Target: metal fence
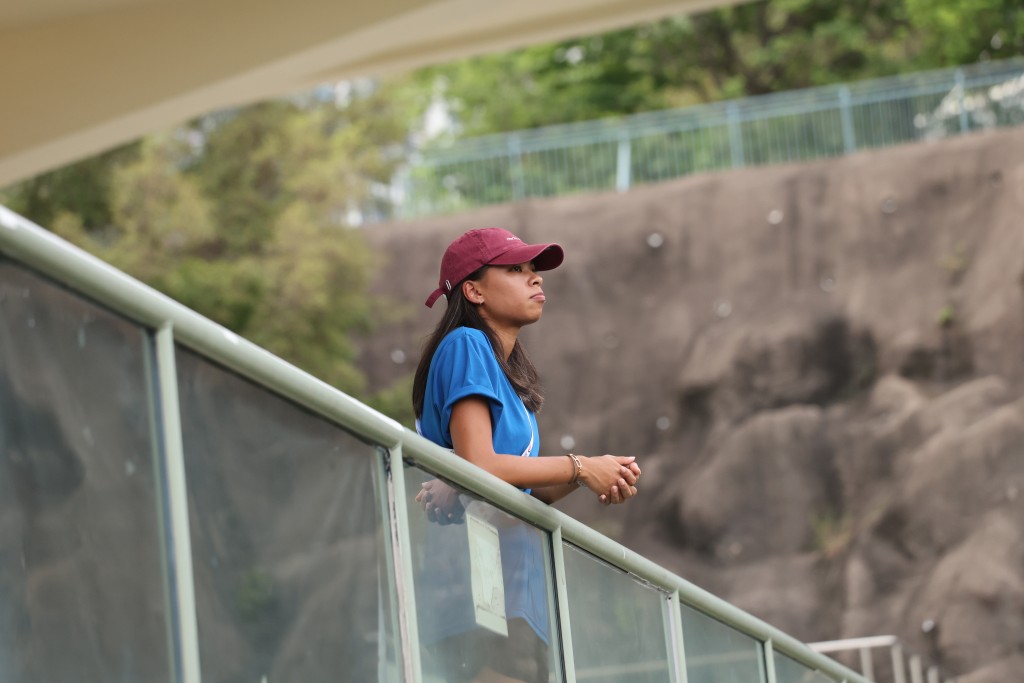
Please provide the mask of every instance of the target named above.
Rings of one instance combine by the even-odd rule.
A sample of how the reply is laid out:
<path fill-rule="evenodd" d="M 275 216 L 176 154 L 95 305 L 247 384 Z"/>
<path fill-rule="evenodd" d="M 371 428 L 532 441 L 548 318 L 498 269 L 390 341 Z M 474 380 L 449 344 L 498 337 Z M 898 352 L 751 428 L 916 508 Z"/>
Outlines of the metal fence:
<path fill-rule="evenodd" d="M 587 191 L 626 190 L 635 184 L 656 182 L 696 173 L 818 159 L 914 141 L 938 139 L 986 129 L 1018 125 L 1024 121 L 1024 58 L 769 95 L 686 108 L 638 114 L 629 117 L 561 125 L 456 141 L 449 146 L 425 149 L 413 161 L 399 185 L 396 215 L 407 217 L 453 212 L 484 205 Z"/>
<path fill-rule="evenodd" d="M 943 679 L 937 666 L 924 661 L 921 656 L 905 652 L 904 646 L 896 636 L 890 635 L 877 636 L 808 643 L 810 649 L 835 657 L 850 666 L 854 663 L 844 656 L 856 653 L 859 664 L 857 669 L 867 679 L 881 683 L 938 683 L 943 680 L 949 683 L 955 679 Z M 883 651 L 877 662 L 874 653 L 877 649 Z"/>

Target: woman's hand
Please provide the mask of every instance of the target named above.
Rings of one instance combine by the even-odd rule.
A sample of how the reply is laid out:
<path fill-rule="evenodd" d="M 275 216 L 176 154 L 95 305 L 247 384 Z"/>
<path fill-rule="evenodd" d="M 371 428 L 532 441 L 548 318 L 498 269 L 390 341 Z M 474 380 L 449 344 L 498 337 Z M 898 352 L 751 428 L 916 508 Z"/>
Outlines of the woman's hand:
<path fill-rule="evenodd" d="M 426 514 L 429 521 L 442 525 L 462 523 L 464 516 L 465 510 L 459 498 L 459 491 L 448 484 L 438 479 L 434 479 L 421 484 L 421 490 L 416 495 L 415 500 Z"/>
<path fill-rule="evenodd" d="M 602 455 L 584 458 L 581 479 L 585 486 L 598 495 L 599 501 L 606 505 L 622 503 L 636 495 L 637 491 L 636 487 L 641 471 L 633 456 Z"/>

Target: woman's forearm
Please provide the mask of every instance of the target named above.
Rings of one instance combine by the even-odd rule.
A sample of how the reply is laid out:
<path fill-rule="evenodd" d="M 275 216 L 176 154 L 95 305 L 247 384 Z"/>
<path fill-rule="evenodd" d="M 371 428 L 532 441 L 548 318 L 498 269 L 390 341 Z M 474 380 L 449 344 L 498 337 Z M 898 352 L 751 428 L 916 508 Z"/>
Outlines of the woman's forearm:
<path fill-rule="evenodd" d="M 561 485 L 537 488 L 532 489 L 531 495 L 546 504 L 550 505 L 564 498 L 580 488 L 575 484 L 563 484 Z"/>
<path fill-rule="evenodd" d="M 574 463 L 568 455 L 531 458 L 517 455 L 473 452 L 467 451 L 462 457 L 501 479 L 519 488 L 544 488 L 568 484 L 573 480 L 576 471 Z"/>
<path fill-rule="evenodd" d="M 455 453 L 501 479 L 517 487 L 535 489 L 581 483 L 599 495 L 607 496 L 614 502 L 621 494 L 625 499 L 632 496 L 639 471 L 632 457 L 604 455 L 591 458 L 580 456 L 523 457 L 519 455 L 495 453 L 491 433 L 492 429 L 489 408 L 484 399 L 469 397 L 453 405 L 449 426 Z"/>

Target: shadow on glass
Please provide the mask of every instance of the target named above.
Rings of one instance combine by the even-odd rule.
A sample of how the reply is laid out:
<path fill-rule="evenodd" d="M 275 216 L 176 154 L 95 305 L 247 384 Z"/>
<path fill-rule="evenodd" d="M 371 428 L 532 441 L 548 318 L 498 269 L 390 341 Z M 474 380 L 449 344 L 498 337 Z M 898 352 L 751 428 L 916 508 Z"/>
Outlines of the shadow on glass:
<path fill-rule="evenodd" d="M 147 334 L 142 328 L 0 257 L 0 680 L 7 682 L 46 682 L 169 681 L 172 676 L 171 642 L 162 543 L 158 467 L 153 449 L 146 375 Z"/>
<path fill-rule="evenodd" d="M 669 653 L 669 596 L 664 592 L 615 567 L 567 543 L 563 544 L 575 675 L 578 683 L 664 683 L 675 679 Z"/>
<path fill-rule="evenodd" d="M 775 670 L 775 683 L 835 683 L 831 678 L 820 672 L 802 664 L 782 653 L 776 651 L 772 654 Z"/>
<path fill-rule="evenodd" d="M 379 452 L 332 423 L 180 347 L 176 356 L 188 492 L 202 674 L 204 683 L 307 681 L 363 683 L 400 680 L 396 654 L 392 568 L 388 559 Z"/>
<path fill-rule="evenodd" d="M 766 683 L 762 642 L 745 634 L 686 605 L 681 605 L 681 614 L 686 663 L 687 683 Z"/>

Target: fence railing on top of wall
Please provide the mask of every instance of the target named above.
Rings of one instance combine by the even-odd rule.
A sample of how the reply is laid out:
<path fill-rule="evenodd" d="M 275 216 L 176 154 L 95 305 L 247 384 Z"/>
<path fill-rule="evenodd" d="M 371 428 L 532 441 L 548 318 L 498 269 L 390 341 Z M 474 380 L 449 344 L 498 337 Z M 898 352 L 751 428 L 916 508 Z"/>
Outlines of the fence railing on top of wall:
<path fill-rule="evenodd" d="M 1024 57 L 963 67 L 768 95 L 679 109 L 645 113 L 622 118 L 575 123 L 455 141 L 447 147 L 430 148 L 419 153 L 397 184 L 396 216 L 405 218 L 459 211 L 485 205 L 586 191 L 625 190 L 636 184 L 660 181 L 695 173 L 817 159 L 920 140 L 939 139 L 975 131 L 1024 123 Z"/>

